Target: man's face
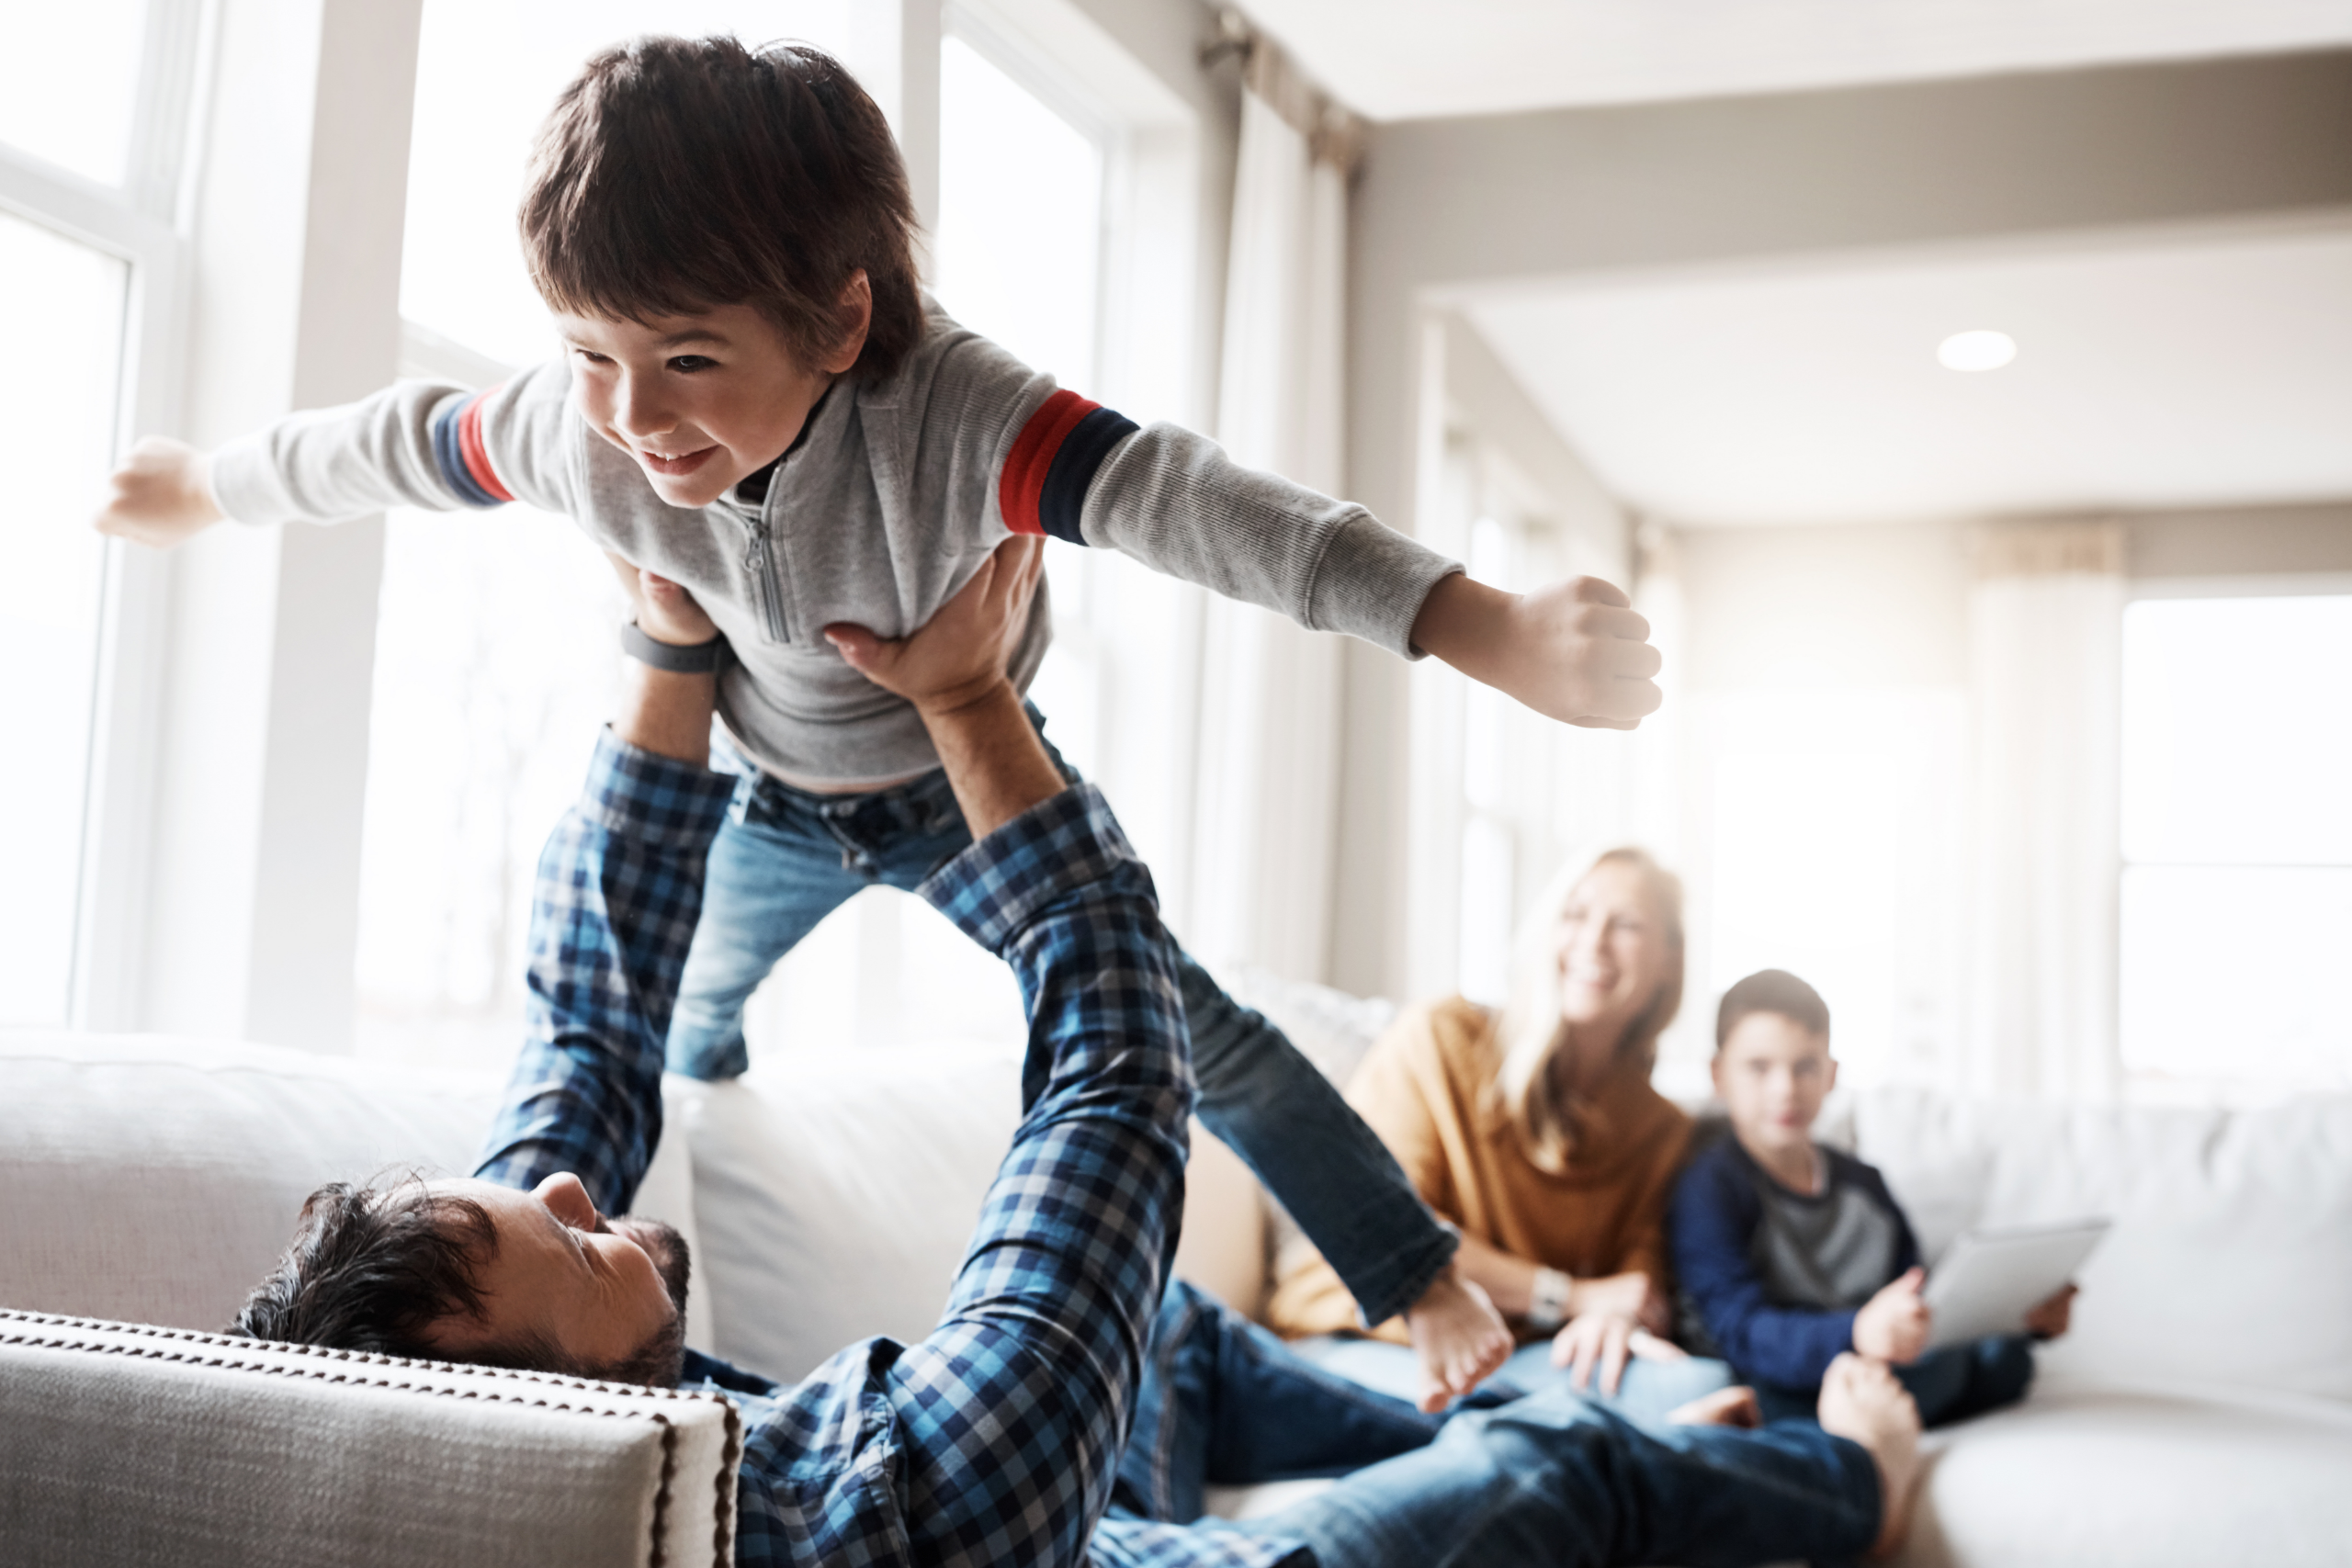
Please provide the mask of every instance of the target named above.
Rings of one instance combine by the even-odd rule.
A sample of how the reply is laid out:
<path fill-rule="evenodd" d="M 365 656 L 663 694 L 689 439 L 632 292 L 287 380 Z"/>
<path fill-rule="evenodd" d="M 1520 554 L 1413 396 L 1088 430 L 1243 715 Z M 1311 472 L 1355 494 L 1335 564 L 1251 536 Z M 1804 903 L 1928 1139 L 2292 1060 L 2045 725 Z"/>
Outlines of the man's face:
<path fill-rule="evenodd" d="M 1757 1010 L 1738 1020 L 1713 1060 L 1713 1082 L 1736 1133 L 1745 1145 L 1759 1153 L 1783 1153 L 1808 1144 L 1811 1127 L 1836 1079 L 1837 1069 L 1826 1037 L 1779 1013 Z"/>
<path fill-rule="evenodd" d="M 553 1348 L 574 1364 L 598 1368 L 634 1366 L 652 1349 L 666 1362 L 682 1334 L 687 1263 L 674 1230 L 654 1222 L 626 1218 L 607 1222 L 597 1211 L 577 1178 L 563 1172 L 527 1192 L 471 1179 L 433 1182 L 435 1193 L 470 1199 L 489 1213 L 498 1240 L 495 1254 L 477 1262 L 484 1316 L 444 1319 L 428 1337 L 438 1350 L 469 1355 L 534 1340 Z M 675 1382 L 676 1367 L 636 1370 L 647 1381 Z"/>
<path fill-rule="evenodd" d="M 854 364 L 863 338 L 822 365 L 802 365 L 773 321 L 750 305 L 739 304 L 645 321 L 612 321 L 559 313 L 554 321 L 570 352 L 575 404 L 593 430 L 634 457 L 662 501 L 683 509 L 709 505 L 743 478 L 779 457 L 797 439 L 811 409 L 836 374 Z"/>

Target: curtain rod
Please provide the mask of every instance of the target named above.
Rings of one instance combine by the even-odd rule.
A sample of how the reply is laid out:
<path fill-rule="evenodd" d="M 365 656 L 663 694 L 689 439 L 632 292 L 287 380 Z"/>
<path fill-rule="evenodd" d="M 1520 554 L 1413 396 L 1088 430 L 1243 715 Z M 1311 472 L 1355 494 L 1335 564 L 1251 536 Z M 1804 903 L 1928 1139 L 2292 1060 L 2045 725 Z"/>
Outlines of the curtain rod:
<path fill-rule="evenodd" d="M 1225 6 L 1216 14 L 1217 34 L 1199 48 L 1198 58 L 1204 68 L 1228 59 L 1239 60 L 1245 86 L 1274 108 L 1286 123 L 1308 140 L 1312 155 L 1351 175 L 1362 155 L 1366 122 L 1320 86 L 1277 41 L 1256 28 L 1237 6 Z"/>

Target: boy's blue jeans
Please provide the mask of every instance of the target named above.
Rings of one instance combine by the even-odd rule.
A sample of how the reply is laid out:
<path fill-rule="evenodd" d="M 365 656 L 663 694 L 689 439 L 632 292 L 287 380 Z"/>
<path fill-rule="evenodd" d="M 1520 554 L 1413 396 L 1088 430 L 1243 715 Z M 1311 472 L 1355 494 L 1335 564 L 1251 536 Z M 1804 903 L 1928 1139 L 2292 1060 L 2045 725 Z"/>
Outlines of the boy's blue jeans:
<path fill-rule="evenodd" d="M 1198 1527 L 1283 1535 L 1305 1541 L 1319 1568 L 1420 1568 L 1454 1562 L 1491 1568 L 1585 1568 L 1639 1563 L 1735 1564 L 1795 1558 L 1831 1563 L 1859 1556 L 1878 1533 L 1881 1502 L 1876 1469 L 1865 1450 L 1804 1422 L 1749 1431 L 1643 1425 L 1557 1384 L 1523 1397 L 1436 1418 L 1306 1362 L 1272 1336 L 1180 1280 L 1163 1300 L 1114 1497 L 1114 1512 L 1181 1524 L 1200 1520 L 1204 1487 L 1328 1474 L 1345 1477 L 1318 1496 L 1257 1521 Z"/>
<path fill-rule="evenodd" d="M 2029 1390 L 2035 1370 L 2029 1336 L 1994 1335 L 1929 1351 L 1914 1363 L 1892 1369 L 1917 1403 L 1923 1425 L 1932 1429 L 2018 1402 Z M 1768 1419 L 1812 1419 L 1819 1390 L 1786 1390 L 1758 1384 L 1757 1392 Z"/>
<path fill-rule="evenodd" d="M 943 769 L 903 784 L 851 795 L 814 795 L 754 773 L 739 785 L 729 815 L 709 853 L 701 916 L 685 964 L 667 1043 L 669 1069 L 705 1080 L 736 1077 L 749 1066 L 741 1022 L 745 1002 L 775 964 L 822 919 L 856 893 L 877 883 L 910 890 L 972 841 Z M 1372 1324 L 1395 1315 L 1415 1302 L 1455 1250 L 1458 1239 L 1429 1213 L 1389 1151 L 1283 1033 L 1260 1014 L 1238 1005 L 1188 955 L 1180 966 L 1203 1124 L 1237 1151 L 1323 1252 Z M 1066 776 L 1078 775 L 1054 752 Z"/>

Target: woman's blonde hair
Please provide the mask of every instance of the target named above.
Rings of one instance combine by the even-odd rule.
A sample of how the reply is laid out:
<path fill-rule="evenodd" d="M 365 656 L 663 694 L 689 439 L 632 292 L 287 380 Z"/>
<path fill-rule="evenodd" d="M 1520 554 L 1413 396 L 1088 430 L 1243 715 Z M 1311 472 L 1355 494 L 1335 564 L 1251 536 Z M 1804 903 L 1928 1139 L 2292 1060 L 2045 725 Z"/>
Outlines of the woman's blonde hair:
<path fill-rule="evenodd" d="M 1493 1089 L 1498 1104 L 1519 1135 L 1525 1155 L 1539 1168 L 1557 1174 L 1566 1169 L 1580 1140 L 1597 1131 L 1597 1109 L 1578 1097 L 1561 1092 L 1550 1068 L 1567 1034 L 1561 1006 L 1556 936 L 1559 920 L 1579 885 L 1605 863 L 1630 866 L 1641 876 L 1668 947 L 1667 972 L 1651 1004 L 1632 1022 L 1616 1048 L 1619 1062 L 1635 1058 L 1645 1069 L 1654 1062 L 1657 1040 L 1678 1013 L 1685 980 L 1681 883 L 1644 850 L 1627 845 L 1567 863 L 1526 917 L 1514 938 L 1510 994 L 1495 1027 L 1501 1060 Z"/>

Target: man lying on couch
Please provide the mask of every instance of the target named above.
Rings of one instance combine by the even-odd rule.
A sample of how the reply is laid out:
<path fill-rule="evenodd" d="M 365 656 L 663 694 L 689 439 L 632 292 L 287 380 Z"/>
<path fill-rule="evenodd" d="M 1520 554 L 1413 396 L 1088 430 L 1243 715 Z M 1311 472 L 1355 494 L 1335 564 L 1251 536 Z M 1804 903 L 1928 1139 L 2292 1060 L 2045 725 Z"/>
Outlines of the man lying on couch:
<path fill-rule="evenodd" d="M 784 1387 L 683 1348 L 685 1249 L 666 1226 L 603 1214 L 626 1206 L 659 1138 L 664 1030 L 698 908 L 704 858 L 734 783 L 705 768 L 715 680 L 633 663 L 582 795 L 543 854 L 532 938 L 533 1025 L 489 1154 L 473 1179 L 324 1188 L 309 1201 L 290 1251 L 242 1310 L 236 1331 L 260 1337 L 725 1391 L 742 1409 L 737 1561 L 1025 1564 L 1160 1562 L 1383 1568 L 1439 1562 L 1581 1564 L 1846 1557 L 1897 1540 L 1913 1469 L 1917 1415 L 1885 1370 L 1848 1358 L 1825 1385 L 1819 1425 L 1751 1432 L 1709 1424 L 1645 1431 L 1565 1389 L 1443 1420 L 1323 1375 L 1197 1291 L 1170 1282 L 1193 1091 L 1171 942 L 1159 923 L 1150 879 L 1092 787 L 1065 785 L 1002 672 L 1038 570 L 1033 541 L 1015 539 L 923 630 L 896 644 L 853 638 L 845 655 L 922 713 L 976 841 L 923 886 L 922 896 L 1017 971 L 1032 1023 L 1022 1122 L 991 1189 L 941 1325 L 915 1346 L 876 1338 L 845 1348 L 797 1386 Z M 1363 1467 L 1311 1501 L 1247 1526 L 1196 1520 L 1203 1484 Z M 676 586 L 649 579 L 642 628 L 663 640 L 697 641 L 699 612 Z M 1728 1422 L 1740 1411 L 1721 1398 L 1695 1418 Z"/>

